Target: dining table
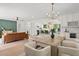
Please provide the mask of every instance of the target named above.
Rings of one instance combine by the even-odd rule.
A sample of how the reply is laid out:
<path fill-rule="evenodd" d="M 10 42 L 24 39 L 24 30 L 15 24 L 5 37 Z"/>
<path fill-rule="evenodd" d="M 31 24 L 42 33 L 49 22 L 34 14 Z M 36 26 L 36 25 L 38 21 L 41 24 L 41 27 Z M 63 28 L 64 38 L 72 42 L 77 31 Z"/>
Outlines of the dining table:
<path fill-rule="evenodd" d="M 31 39 L 37 43 L 39 43 L 51 46 L 51 55 L 53 56 L 57 56 L 58 54 L 58 48 L 57 47 L 61 45 L 62 45 L 62 41 L 64 40 L 64 37 L 60 36 L 56 36 L 52 39 L 50 35 L 43 35 L 45 36 L 41 35 L 43 36 L 37 36 Z"/>

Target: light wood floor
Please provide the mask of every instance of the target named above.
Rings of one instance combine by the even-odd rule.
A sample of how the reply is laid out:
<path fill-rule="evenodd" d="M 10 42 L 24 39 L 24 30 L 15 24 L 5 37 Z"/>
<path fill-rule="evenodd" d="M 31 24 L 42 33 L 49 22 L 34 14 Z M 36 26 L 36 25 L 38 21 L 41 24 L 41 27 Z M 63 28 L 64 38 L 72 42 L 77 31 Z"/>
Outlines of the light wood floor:
<path fill-rule="evenodd" d="M 18 41 L 14 42 L 1 45 L 0 46 L 0 56 L 20 56 L 25 54 L 24 51 L 24 44 L 28 41 L 26 40 L 20 40 L 22 41 Z"/>

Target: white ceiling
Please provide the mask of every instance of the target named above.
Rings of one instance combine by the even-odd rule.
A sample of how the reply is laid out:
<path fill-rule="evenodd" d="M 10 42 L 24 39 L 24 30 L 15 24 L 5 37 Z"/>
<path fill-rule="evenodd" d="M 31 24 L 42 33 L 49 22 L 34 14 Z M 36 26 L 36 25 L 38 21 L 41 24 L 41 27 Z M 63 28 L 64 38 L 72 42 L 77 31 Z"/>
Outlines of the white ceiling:
<path fill-rule="evenodd" d="M 46 13 L 50 10 L 50 4 L 46 3 L 42 4 L 44 3 L 22 3 L 14 4 L 16 3 L 12 4 L 11 3 L 9 4 L 0 4 L 0 16 L 13 16 L 26 17 L 44 17 Z"/>
<path fill-rule="evenodd" d="M 68 14 L 79 13 L 79 3 L 57 3 L 53 5 L 55 6 L 54 7 L 55 11 L 58 11 L 61 15 Z"/>
<path fill-rule="evenodd" d="M 4 4 L 0 3 L 0 17 L 5 16 L 10 16 L 8 17 L 12 16 L 25 17 L 46 17 L 46 14 L 51 11 L 51 4 L 49 3 L 2 3 Z M 60 15 L 70 14 L 74 13 L 78 13 L 79 11 L 79 4 L 77 3 L 58 3 L 54 4 L 54 11 L 56 11 L 60 13 Z"/>

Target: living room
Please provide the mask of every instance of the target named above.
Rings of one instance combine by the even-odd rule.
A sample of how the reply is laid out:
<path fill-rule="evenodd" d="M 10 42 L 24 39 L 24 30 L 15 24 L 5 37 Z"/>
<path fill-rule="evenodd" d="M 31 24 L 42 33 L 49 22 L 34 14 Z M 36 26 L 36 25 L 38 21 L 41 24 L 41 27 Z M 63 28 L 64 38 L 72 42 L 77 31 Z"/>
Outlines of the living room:
<path fill-rule="evenodd" d="M 0 56 L 79 56 L 79 48 L 78 50 L 79 46 L 79 15 L 78 10 L 79 10 L 78 6 L 79 8 L 79 3 L 0 3 Z"/>

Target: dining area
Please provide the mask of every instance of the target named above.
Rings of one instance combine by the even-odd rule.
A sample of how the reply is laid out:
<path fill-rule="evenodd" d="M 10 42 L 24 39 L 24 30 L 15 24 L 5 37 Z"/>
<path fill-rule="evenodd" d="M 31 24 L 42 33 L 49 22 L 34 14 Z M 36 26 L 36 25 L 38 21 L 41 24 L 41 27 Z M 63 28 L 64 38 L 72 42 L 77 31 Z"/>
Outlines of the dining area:
<path fill-rule="evenodd" d="M 52 39 L 50 35 L 40 35 L 38 36 L 33 36 L 29 38 L 28 43 L 25 44 L 24 47 L 25 45 L 25 50 L 26 56 L 58 56 L 59 52 L 58 50 L 58 46 L 61 46 L 64 39 L 64 37 L 60 36 L 56 36 L 53 38 Z M 28 51 L 27 52 L 27 50 L 28 50 Z"/>
<path fill-rule="evenodd" d="M 28 56 L 79 56 L 79 39 L 77 38 L 69 38 L 65 37 L 68 36 L 66 34 L 68 33 L 61 33 L 59 34 L 54 36 L 54 38 L 50 38 L 52 37 L 50 35 L 46 35 L 42 34 L 37 36 L 29 36 L 28 42 L 24 44 L 25 50 L 25 55 Z"/>

